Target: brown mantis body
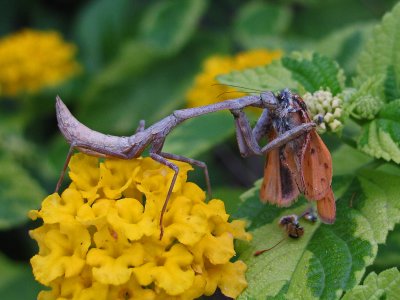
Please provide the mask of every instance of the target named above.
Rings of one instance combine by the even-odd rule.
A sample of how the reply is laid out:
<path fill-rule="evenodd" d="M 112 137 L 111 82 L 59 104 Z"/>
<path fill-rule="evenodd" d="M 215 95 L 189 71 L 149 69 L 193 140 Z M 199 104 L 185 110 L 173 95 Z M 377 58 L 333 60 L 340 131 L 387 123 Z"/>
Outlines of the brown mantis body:
<path fill-rule="evenodd" d="M 145 129 L 144 120 L 140 122 L 135 134 L 126 137 L 107 135 L 93 130 L 80 123 L 70 112 L 61 99 L 57 95 L 56 106 L 58 125 L 61 132 L 70 145 L 69 151 L 55 191 L 58 192 L 64 176 L 67 167 L 74 150 L 75 149 L 87 154 L 100 157 L 114 157 L 124 159 L 130 159 L 135 158 L 141 155 L 145 149 L 149 147 L 149 151 L 150 157 L 172 169 L 174 173 L 161 213 L 160 220 L 160 240 L 163 235 L 163 216 L 166 210 L 179 170 L 178 166 L 167 159 L 182 161 L 200 167 L 204 170 L 209 196 L 211 193 L 210 183 L 206 163 L 200 161 L 178 155 L 162 152 L 166 136 L 176 127 L 185 120 L 213 112 L 224 110 L 229 110 L 233 112 L 241 111 L 243 108 L 251 106 L 264 109 L 264 112 L 256 126 L 256 130 L 263 127 L 264 120 L 270 106 L 275 104 L 276 100 L 274 94 L 270 92 L 265 92 L 258 96 L 247 96 L 200 107 L 178 110 L 175 111 L 170 115 L 149 127 Z M 240 133 L 243 140 L 252 141 L 251 154 L 264 154 L 271 150 L 281 146 L 310 130 L 315 127 L 315 123 L 306 123 L 290 130 L 262 148 L 254 145 L 254 134 Z"/>

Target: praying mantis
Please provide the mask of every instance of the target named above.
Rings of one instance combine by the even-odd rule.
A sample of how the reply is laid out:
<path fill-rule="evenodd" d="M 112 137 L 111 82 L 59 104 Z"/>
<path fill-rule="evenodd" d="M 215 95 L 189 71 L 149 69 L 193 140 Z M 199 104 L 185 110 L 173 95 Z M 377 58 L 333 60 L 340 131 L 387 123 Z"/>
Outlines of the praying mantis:
<path fill-rule="evenodd" d="M 243 156 L 253 155 L 262 155 L 280 147 L 313 129 L 317 125 L 312 122 L 301 124 L 283 133 L 263 147 L 259 146 L 258 142 L 265 133 L 270 122 L 268 118 L 269 113 L 277 108 L 277 97 L 271 92 L 267 91 L 257 95 L 252 95 L 198 107 L 176 110 L 171 114 L 146 129 L 145 122 L 141 120 L 134 134 L 130 136 L 117 136 L 107 135 L 93 130 L 78 121 L 70 112 L 59 96 L 56 97 L 56 111 L 58 127 L 70 146 L 63 168 L 56 186 L 55 192 L 58 192 L 71 157 L 75 149 L 87 154 L 99 157 L 112 157 L 124 159 L 131 159 L 139 156 L 149 147 L 149 156 L 156 161 L 172 169 L 174 173 L 162 209 L 159 222 L 161 239 L 163 235 L 163 218 L 179 172 L 178 166 L 169 160 L 181 161 L 194 165 L 203 169 L 206 180 L 208 194 L 211 195 L 211 188 L 207 166 L 204 162 L 178 155 L 163 152 L 162 149 L 167 135 L 180 124 L 186 120 L 203 115 L 222 110 L 229 110 L 235 116 L 239 148 Z M 252 131 L 242 110 L 247 107 L 255 107 L 263 109 L 263 113 Z"/>

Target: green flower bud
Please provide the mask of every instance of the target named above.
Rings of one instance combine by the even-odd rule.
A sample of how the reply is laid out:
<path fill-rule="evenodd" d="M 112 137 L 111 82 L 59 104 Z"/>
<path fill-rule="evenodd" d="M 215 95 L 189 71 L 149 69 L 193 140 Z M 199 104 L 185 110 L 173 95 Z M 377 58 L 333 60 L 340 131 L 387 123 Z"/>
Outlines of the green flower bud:
<path fill-rule="evenodd" d="M 355 100 L 356 104 L 353 111 L 353 115 L 362 119 L 373 119 L 378 113 L 384 104 L 384 102 L 382 98 L 367 94 L 368 95 L 363 95 L 358 98 Z"/>

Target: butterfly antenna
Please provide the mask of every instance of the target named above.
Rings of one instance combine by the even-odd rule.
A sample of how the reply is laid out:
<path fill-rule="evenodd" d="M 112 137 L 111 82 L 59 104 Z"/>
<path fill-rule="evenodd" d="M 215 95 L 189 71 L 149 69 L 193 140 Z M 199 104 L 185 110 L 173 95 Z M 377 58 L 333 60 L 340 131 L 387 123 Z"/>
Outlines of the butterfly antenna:
<path fill-rule="evenodd" d="M 216 97 L 218 98 L 226 94 L 235 93 L 242 93 L 244 92 L 236 91 L 226 91 L 221 93 Z"/>
<path fill-rule="evenodd" d="M 254 256 L 258 256 L 264 253 L 265 252 L 269 251 L 273 249 L 281 243 L 286 239 L 286 237 L 282 239 L 277 243 L 273 246 L 269 248 L 262 250 L 256 251 L 254 254 Z"/>
<path fill-rule="evenodd" d="M 251 91 L 258 92 L 260 93 L 264 91 L 263 90 L 252 88 L 242 86 L 238 85 L 228 84 L 218 83 L 214 83 L 216 84 L 212 84 L 212 86 L 226 86 L 233 87 L 237 88 L 244 89 Z"/>

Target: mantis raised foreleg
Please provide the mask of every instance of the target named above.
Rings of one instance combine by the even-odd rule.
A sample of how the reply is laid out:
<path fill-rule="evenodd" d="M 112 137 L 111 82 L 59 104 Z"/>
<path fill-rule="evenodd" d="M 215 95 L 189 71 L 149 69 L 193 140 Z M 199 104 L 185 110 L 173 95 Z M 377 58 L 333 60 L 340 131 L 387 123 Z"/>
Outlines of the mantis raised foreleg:
<path fill-rule="evenodd" d="M 265 109 L 252 130 L 248 119 L 242 110 L 231 110 L 231 112 L 234 116 L 235 120 L 236 133 L 239 150 L 243 157 L 247 157 L 253 155 L 262 155 L 267 153 L 272 150 L 280 147 L 315 128 L 316 124 L 312 122 L 302 124 L 287 131 L 268 143 L 263 148 L 259 144 L 260 139 L 266 136 L 272 125 L 269 116 L 270 110 Z"/>

